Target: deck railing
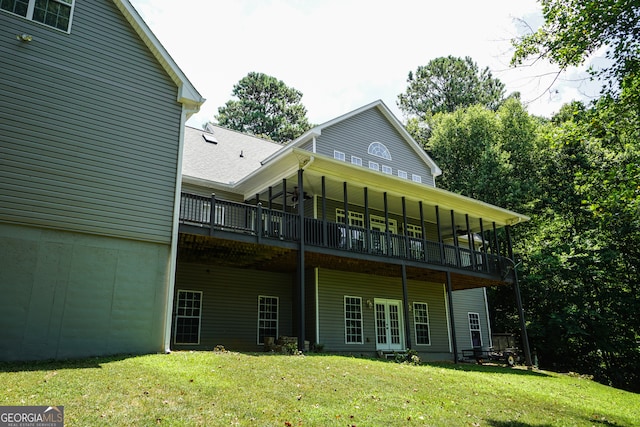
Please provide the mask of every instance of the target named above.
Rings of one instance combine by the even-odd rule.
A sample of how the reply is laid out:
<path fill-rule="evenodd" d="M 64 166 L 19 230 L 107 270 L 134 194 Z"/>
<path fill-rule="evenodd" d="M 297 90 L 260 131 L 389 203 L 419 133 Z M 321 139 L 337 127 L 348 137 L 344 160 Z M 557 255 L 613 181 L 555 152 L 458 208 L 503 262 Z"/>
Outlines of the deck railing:
<path fill-rule="evenodd" d="M 328 248 L 409 260 L 491 274 L 499 274 L 504 271 L 507 264 L 505 259 L 497 255 L 433 241 L 338 223 L 310 218 L 304 218 L 305 245 Z M 300 223 L 298 214 L 289 213 L 253 205 L 182 193 L 180 209 L 180 220 L 182 224 L 204 227 L 212 230 L 227 231 L 254 235 L 262 239 L 273 239 L 296 242 L 300 240 Z"/>

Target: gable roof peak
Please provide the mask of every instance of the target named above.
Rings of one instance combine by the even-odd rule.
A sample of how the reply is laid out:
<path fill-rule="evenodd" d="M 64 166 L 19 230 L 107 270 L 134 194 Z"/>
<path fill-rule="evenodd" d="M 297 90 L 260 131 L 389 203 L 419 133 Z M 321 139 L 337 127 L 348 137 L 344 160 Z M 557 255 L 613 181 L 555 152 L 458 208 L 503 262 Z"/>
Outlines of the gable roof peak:
<path fill-rule="evenodd" d="M 391 111 L 381 99 L 379 99 L 314 127 L 295 140 L 288 144 L 288 146 L 295 147 L 302 145 L 312 137 L 316 137 L 321 135 L 323 129 L 353 117 L 363 112 L 374 108 L 380 111 L 389 122 L 407 142 L 408 144 L 431 169 L 434 178 L 442 174 L 441 170 L 420 144 L 410 135 L 404 126 L 396 116 Z"/>
<path fill-rule="evenodd" d="M 197 113 L 205 100 L 189 80 L 154 34 L 153 33 L 137 11 L 132 5 L 129 0 L 112 0 L 113 2 L 156 59 L 178 88 L 177 101 L 185 106 L 187 111 L 187 116 Z"/>

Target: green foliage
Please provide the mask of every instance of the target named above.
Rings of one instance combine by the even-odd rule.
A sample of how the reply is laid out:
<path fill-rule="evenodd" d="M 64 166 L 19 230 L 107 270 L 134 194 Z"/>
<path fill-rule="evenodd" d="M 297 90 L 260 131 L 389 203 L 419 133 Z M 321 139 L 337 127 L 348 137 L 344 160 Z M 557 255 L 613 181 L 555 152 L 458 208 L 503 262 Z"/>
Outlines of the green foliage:
<path fill-rule="evenodd" d="M 437 114 L 432 118 L 433 128 L 427 147 L 443 172 L 439 185 L 443 188 L 506 208 L 528 211 L 528 206 L 535 197 L 537 182 L 536 171 L 531 168 L 536 155 L 537 124 L 516 99 L 509 99 L 495 112 L 478 105 L 458 110 L 452 113 Z"/>
<path fill-rule="evenodd" d="M 611 84 L 618 84 L 627 74 L 640 72 L 640 60 L 638 55 L 640 51 L 640 5 L 637 0 L 541 0 L 545 22 L 539 30 L 512 41 L 516 49 L 511 64 L 520 64 L 530 57 L 545 58 L 559 65 L 561 69 L 582 64 L 588 57 L 603 47 L 608 48 L 606 56 L 610 59 L 610 64 L 597 73 Z"/>
<path fill-rule="evenodd" d="M 423 120 L 436 113 L 454 112 L 457 108 L 467 107 L 478 104 L 495 111 L 501 104 L 505 93 L 504 85 L 498 78 L 493 78 L 491 73 L 487 67 L 480 71 L 477 65 L 470 57 L 460 58 L 449 56 L 447 57 L 440 57 L 430 61 L 427 65 L 418 67 L 415 73 L 409 72 L 406 91 L 398 96 L 398 107 L 409 117 L 417 117 Z"/>
<path fill-rule="evenodd" d="M 604 97 L 589 110 L 577 105 L 569 106 L 545 128 L 540 162 L 542 191 L 532 221 L 538 230 L 521 243 L 519 251 L 525 258 L 525 271 L 521 283 L 528 307 L 529 333 L 533 346 L 537 349 L 541 366 L 592 374 L 599 381 L 637 391 L 640 383 L 640 322 L 637 315 L 640 309 L 640 251 L 637 246 L 640 239 L 640 151 L 637 143 L 640 126 L 638 104 L 629 102 L 630 98 L 637 99 L 637 83 L 626 81 L 620 98 Z"/>
<path fill-rule="evenodd" d="M 306 109 L 301 103 L 302 93 L 295 89 L 289 87 L 283 82 L 273 77 L 261 73 L 251 72 L 237 83 L 233 88 L 232 95 L 238 98 L 237 100 L 230 100 L 223 106 L 218 109 L 218 113 L 215 117 L 220 126 L 266 138 L 283 143 L 297 138 L 311 127 L 306 116 Z"/>

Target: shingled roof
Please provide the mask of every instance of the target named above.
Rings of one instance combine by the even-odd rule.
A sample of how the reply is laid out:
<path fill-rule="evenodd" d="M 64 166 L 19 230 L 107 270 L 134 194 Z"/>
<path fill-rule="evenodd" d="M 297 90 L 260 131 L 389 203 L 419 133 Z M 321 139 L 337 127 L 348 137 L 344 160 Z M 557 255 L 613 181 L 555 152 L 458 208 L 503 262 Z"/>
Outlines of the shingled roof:
<path fill-rule="evenodd" d="M 217 126 L 209 124 L 207 130 L 185 127 L 183 163 L 183 177 L 223 184 L 232 185 L 261 167 L 262 161 L 284 147 L 279 144 L 267 140 Z"/>

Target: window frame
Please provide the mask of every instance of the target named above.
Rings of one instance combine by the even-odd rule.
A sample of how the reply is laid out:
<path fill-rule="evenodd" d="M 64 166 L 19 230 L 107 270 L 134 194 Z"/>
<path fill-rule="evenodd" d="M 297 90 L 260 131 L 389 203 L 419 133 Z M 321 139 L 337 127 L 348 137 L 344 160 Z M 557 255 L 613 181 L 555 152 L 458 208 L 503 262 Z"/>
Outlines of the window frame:
<path fill-rule="evenodd" d="M 397 175 L 399 178 L 408 179 L 408 173 L 405 171 L 401 170 L 397 170 Z"/>
<path fill-rule="evenodd" d="M 45 0 L 48 2 L 52 2 L 69 7 L 69 16 L 67 28 L 63 29 L 57 27 L 38 20 L 34 19 L 35 5 L 37 0 L 23 0 L 27 2 L 27 11 L 24 15 L 5 9 L 0 9 L 0 11 L 7 13 L 49 28 L 65 33 L 70 34 L 72 26 L 76 0 Z"/>
<path fill-rule="evenodd" d="M 345 295 L 343 299 L 344 311 L 345 342 L 346 345 L 353 345 L 364 344 L 363 321 L 363 314 L 362 297 Z M 350 304 L 359 308 L 359 312 L 354 312 L 360 315 L 358 318 L 347 318 L 348 313 L 352 313 L 347 310 L 348 304 L 347 299 L 351 299 Z M 359 337 L 359 341 L 350 340 L 350 337 Z M 350 333 L 349 329 L 356 329 L 357 333 Z M 353 322 L 353 325 L 349 325 L 349 322 Z M 354 304 L 357 300 L 358 304 Z"/>
<path fill-rule="evenodd" d="M 367 152 L 369 154 L 392 162 L 392 158 L 389 150 L 385 145 L 378 141 L 373 141 L 369 146 Z"/>
<path fill-rule="evenodd" d="M 393 168 L 390 166 L 386 165 L 382 165 L 381 168 L 382 173 L 390 175 L 393 175 Z"/>
<path fill-rule="evenodd" d="M 475 312 L 468 312 L 468 320 L 470 335 L 471 344 L 472 348 L 481 347 L 483 346 L 482 334 L 481 323 L 481 319 L 479 313 Z M 474 332 L 477 332 L 479 339 L 479 346 L 474 344 Z M 472 317 L 476 318 L 472 321 Z"/>
<path fill-rule="evenodd" d="M 369 160 L 368 165 L 369 169 L 377 171 L 380 171 L 380 166 L 378 162 L 370 161 Z"/>
<path fill-rule="evenodd" d="M 430 335 L 431 331 L 429 318 L 428 303 L 424 302 L 413 302 L 414 333 L 416 345 L 428 346 L 432 345 L 431 337 Z M 418 325 L 426 325 L 428 343 L 420 343 L 418 337 Z M 420 310 L 416 307 L 419 305 L 423 305 L 426 318 L 426 322 L 419 322 L 417 317 Z"/>
<path fill-rule="evenodd" d="M 346 154 L 343 152 L 336 150 L 334 150 L 334 159 L 341 161 L 346 161 Z"/>
<path fill-rule="evenodd" d="M 264 344 L 264 338 L 271 335 L 266 335 L 267 328 L 263 327 L 261 324 L 262 321 L 273 321 L 273 319 L 265 319 L 261 317 L 261 298 L 267 298 L 275 300 L 275 334 L 274 339 L 278 340 L 279 332 L 279 297 L 270 295 L 258 295 L 257 304 L 257 344 L 260 345 Z M 265 330 L 263 332 L 262 341 L 261 338 L 261 330 Z M 273 307 L 273 304 L 271 303 L 270 307 Z M 269 330 L 273 330 L 270 327 Z"/>
<path fill-rule="evenodd" d="M 362 166 L 363 164 L 363 159 L 359 157 L 351 155 L 351 164 L 357 165 L 358 166 Z"/>
<path fill-rule="evenodd" d="M 177 292 L 175 311 L 175 323 L 173 340 L 175 345 L 200 345 L 201 332 L 202 328 L 202 314 L 203 296 L 203 292 L 189 289 L 179 289 Z M 182 342 L 178 341 L 178 337 L 179 321 L 182 319 L 195 319 L 198 318 L 197 331 L 197 342 Z M 181 314 L 179 313 L 181 308 L 193 310 L 196 307 L 180 307 L 181 295 L 186 293 L 197 294 L 201 295 L 199 296 L 198 316 Z M 191 301 L 195 301 L 192 298 Z"/>
<path fill-rule="evenodd" d="M 422 176 L 417 174 L 412 174 L 412 181 L 418 183 L 422 183 Z"/>

